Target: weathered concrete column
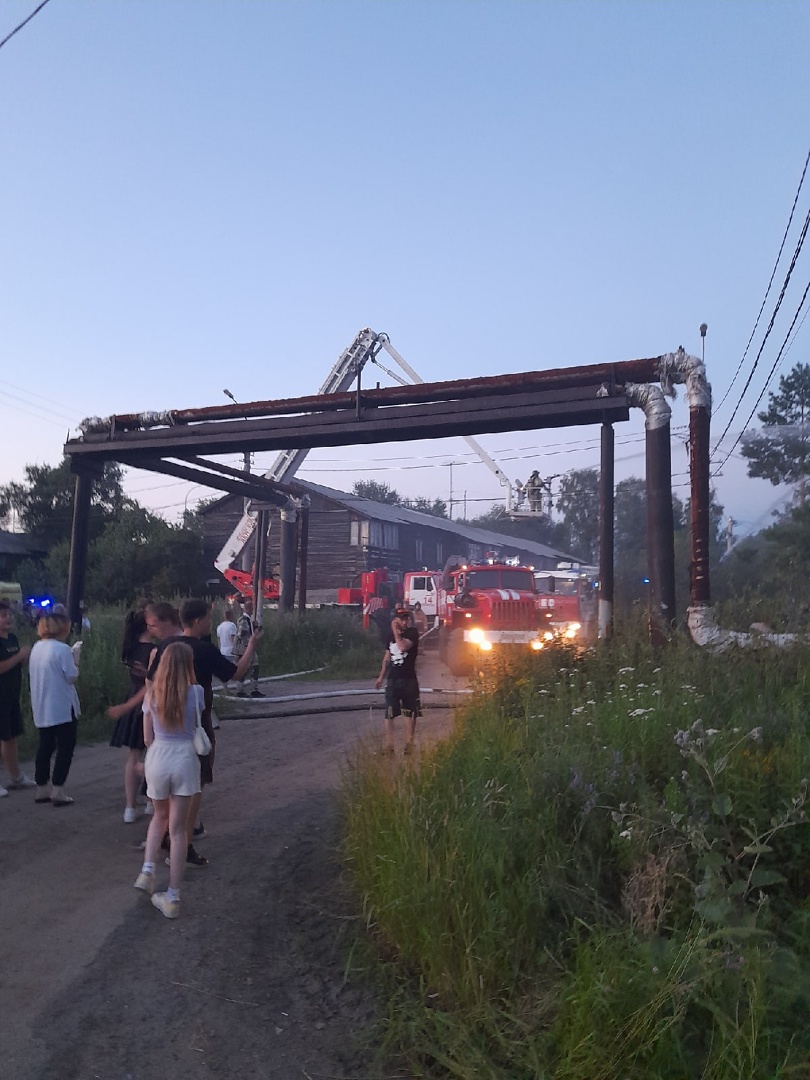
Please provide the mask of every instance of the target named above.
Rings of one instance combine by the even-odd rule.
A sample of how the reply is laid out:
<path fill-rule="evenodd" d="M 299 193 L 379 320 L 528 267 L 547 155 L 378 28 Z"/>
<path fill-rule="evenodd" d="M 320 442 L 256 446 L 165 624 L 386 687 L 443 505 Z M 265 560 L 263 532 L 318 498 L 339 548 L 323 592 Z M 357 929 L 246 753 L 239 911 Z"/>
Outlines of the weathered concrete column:
<path fill-rule="evenodd" d="M 262 627 L 263 623 L 265 569 L 269 516 L 267 510 L 259 510 L 256 518 L 255 541 L 255 554 L 253 566 L 253 581 L 254 615 L 256 624 Z"/>
<path fill-rule="evenodd" d="M 300 518 L 299 551 L 299 578 L 298 605 L 299 613 L 303 614 L 306 609 L 307 581 L 308 553 L 309 513 L 309 504 L 302 504 Z"/>
<path fill-rule="evenodd" d="M 75 470 L 73 513 L 68 578 L 67 607 L 72 626 L 77 629 L 81 626 L 81 605 L 85 587 L 88 541 L 89 543 L 89 520 L 93 486 L 93 471 L 85 468 Z"/>
<path fill-rule="evenodd" d="M 293 610 L 295 599 L 296 541 L 296 527 L 297 511 L 294 506 L 288 506 L 280 509 L 280 584 L 279 607 L 280 611 L 288 612 Z"/>
<path fill-rule="evenodd" d="M 648 539 L 648 571 L 650 579 L 650 639 L 655 644 L 663 644 L 675 626 L 674 521 L 672 503 L 671 474 L 670 424 L 668 418 L 666 423 L 654 429 L 648 428 L 646 434 L 647 533 Z"/>
<path fill-rule="evenodd" d="M 690 598 L 691 605 L 709 605 L 711 601 L 710 574 L 709 566 L 710 522 L 710 410 L 699 406 L 690 408 L 690 507 L 691 529 Z"/>
<path fill-rule="evenodd" d="M 599 493 L 600 498 L 599 550 L 598 640 L 610 640 L 613 631 L 614 587 L 614 526 L 615 522 L 614 505 L 615 472 L 614 463 L 614 433 L 612 424 L 603 423 L 601 430 L 601 460 Z"/>
<path fill-rule="evenodd" d="M 653 644 L 661 644 L 668 639 L 676 620 L 675 596 L 674 543 L 674 526 L 671 489 L 670 408 L 660 387 L 650 384 L 628 384 L 624 387 L 630 403 L 643 409 L 645 413 L 646 447 L 647 550 L 650 591 L 649 632 Z"/>

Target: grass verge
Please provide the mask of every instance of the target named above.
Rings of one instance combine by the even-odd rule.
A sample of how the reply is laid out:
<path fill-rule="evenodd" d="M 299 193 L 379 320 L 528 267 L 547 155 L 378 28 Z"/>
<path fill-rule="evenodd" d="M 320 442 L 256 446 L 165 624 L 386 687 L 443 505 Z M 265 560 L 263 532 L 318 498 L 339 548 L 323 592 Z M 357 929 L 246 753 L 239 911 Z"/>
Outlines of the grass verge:
<path fill-rule="evenodd" d="M 387 1042 L 418 1076 L 538 1080 L 685 1080 L 769 1080 L 810 1076 L 807 1018 L 810 1001 L 810 838 L 806 807 L 810 759 L 810 652 L 715 657 L 685 645 L 655 653 L 639 644 L 588 654 L 544 654 L 520 669 L 492 669 L 452 738 L 413 767 L 395 771 L 364 755 L 355 762 L 345 781 L 346 857 L 385 971 L 389 1001 Z"/>

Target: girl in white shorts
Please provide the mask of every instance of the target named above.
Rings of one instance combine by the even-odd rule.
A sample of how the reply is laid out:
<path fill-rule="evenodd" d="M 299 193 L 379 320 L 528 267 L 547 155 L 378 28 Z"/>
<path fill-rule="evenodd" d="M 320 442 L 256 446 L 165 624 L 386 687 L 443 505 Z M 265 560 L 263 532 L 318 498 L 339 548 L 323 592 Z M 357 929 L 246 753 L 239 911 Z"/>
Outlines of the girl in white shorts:
<path fill-rule="evenodd" d="M 168 918 L 177 918 L 180 912 L 180 888 L 186 861 L 187 821 L 191 797 L 200 792 L 200 764 L 193 743 L 198 714 L 203 708 L 203 688 L 195 682 L 192 647 L 179 641 L 165 648 L 152 681 L 148 683 L 143 707 L 144 739 L 146 745 L 145 774 L 148 797 L 153 801 L 154 813 L 147 833 L 144 864 L 134 886 L 152 896 L 152 904 Z M 155 867 L 162 839 L 168 828 L 172 853 L 180 851 L 184 857 L 170 859 L 169 887 L 166 892 L 155 893 Z"/>

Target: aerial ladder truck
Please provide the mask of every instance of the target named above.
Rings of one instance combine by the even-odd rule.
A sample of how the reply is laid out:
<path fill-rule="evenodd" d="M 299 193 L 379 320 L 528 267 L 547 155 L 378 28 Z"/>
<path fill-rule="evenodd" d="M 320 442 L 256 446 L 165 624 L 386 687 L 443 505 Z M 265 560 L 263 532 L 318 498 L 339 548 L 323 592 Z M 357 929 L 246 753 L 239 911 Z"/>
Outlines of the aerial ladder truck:
<path fill-rule="evenodd" d="M 391 344 L 389 336 L 364 327 L 340 356 L 319 390 L 320 395 L 346 391 L 358 380 L 366 363 L 372 362 L 401 385 L 409 385 L 407 380 L 380 362 L 379 354 L 384 349 L 415 385 L 425 382 Z M 253 572 L 235 569 L 234 564 L 252 538 L 256 528 L 256 515 L 247 504 L 243 514 L 215 560 L 215 567 L 237 591 L 246 596 L 253 592 Z M 545 515 L 548 500 L 530 487 L 530 483 L 514 485 L 476 439 L 465 435 L 464 440 L 475 452 L 506 490 L 506 514 L 513 518 L 534 518 Z M 282 451 L 264 478 L 279 483 L 289 483 L 309 452 L 308 448 Z M 275 578 L 264 579 L 264 599 L 277 600 L 279 595 L 279 583 Z M 544 491 L 548 492 L 548 483 L 538 479 Z"/>

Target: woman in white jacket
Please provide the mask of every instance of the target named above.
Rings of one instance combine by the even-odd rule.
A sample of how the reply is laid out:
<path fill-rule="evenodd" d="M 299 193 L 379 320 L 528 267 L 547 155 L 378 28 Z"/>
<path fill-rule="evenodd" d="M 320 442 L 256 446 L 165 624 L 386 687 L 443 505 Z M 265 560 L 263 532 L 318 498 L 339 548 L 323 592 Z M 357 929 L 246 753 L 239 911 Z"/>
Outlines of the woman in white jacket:
<path fill-rule="evenodd" d="M 60 807 L 72 805 L 73 799 L 65 794 L 64 787 L 73 757 L 77 733 L 77 719 L 80 714 L 80 706 L 75 684 L 79 674 L 73 650 L 66 644 L 70 631 L 70 621 L 67 614 L 57 610 L 41 617 L 38 624 L 39 641 L 32 648 L 29 660 L 29 672 L 32 710 L 34 723 L 39 732 L 39 745 L 35 760 L 36 802 Z M 50 763 L 55 753 L 52 771 Z"/>

